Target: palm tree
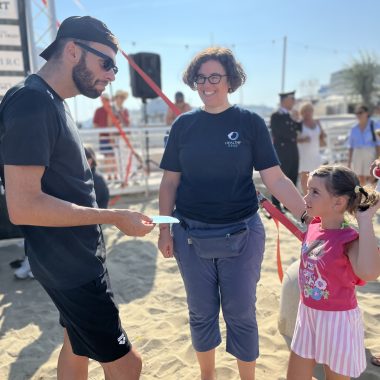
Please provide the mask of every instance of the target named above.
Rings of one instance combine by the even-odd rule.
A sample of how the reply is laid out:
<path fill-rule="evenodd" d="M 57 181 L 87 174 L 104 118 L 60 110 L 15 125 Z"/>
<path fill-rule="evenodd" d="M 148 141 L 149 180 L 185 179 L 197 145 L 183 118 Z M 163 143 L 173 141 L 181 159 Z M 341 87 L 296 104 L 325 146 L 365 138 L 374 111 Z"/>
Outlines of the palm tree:
<path fill-rule="evenodd" d="M 361 53 L 359 59 L 354 59 L 352 63 L 345 71 L 345 79 L 347 83 L 351 88 L 354 94 L 361 95 L 363 103 L 368 106 L 371 111 L 374 106 L 379 95 L 380 87 L 379 85 L 380 81 L 380 65 L 377 57 L 368 53 Z"/>

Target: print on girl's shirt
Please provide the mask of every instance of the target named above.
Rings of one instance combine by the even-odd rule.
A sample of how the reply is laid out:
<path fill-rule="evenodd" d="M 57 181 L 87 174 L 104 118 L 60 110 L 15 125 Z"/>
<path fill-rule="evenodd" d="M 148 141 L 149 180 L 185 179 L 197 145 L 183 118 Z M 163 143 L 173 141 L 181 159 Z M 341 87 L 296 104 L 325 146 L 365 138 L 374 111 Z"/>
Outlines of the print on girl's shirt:
<path fill-rule="evenodd" d="M 329 291 L 327 285 L 327 281 L 322 278 L 318 269 L 318 265 L 323 268 L 325 264 L 323 258 L 325 255 L 325 240 L 316 240 L 312 242 L 303 242 L 301 250 L 301 259 L 300 282 L 301 289 L 306 298 L 310 297 L 315 300 L 318 301 L 322 299 L 328 299 L 329 295 Z"/>

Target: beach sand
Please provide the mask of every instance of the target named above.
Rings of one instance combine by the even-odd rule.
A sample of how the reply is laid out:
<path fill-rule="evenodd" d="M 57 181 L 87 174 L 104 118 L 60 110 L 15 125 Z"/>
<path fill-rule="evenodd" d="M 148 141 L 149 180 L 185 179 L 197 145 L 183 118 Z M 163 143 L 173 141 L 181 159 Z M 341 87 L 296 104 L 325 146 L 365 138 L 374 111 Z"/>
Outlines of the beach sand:
<path fill-rule="evenodd" d="M 141 379 L 190 380 L 199 379 L 198 365 L 190 342 L 187 307 L 184 287 L 174 259 L 163 259 L 157 248 L 157 228 L 148 237 L 140 238 L 125 237 L 115 227 L 105 226 L 104 231 L 108 252 L 108 265 L 115 296 L 120 308 L 121 319 L 131 341 L 142 355 L 144 364 Z M 23 250 L 14 240 L 0 244 L 0 379 L 20 380 L 33 379 L 55 379 L 57 360 L 62 341 L 62 330 L 58 323 L 58 312 L 36 280 L 16 280 L 8 263 L 22 257 Z M 260 380 L 285 379 L 289 351 L 284 338 L 277 330 L 281 285 L 277 275 L 276 256 L 276 229 L 273 221 L 263 217 L 267 235 L 265 256 L 257 296 L 257 313 L 260 337 L 260 356 L 257 362 L 256 378 Z M 380 282 L 376 281 L 358 289 L 359 304 L 363 312 L 366 331 L 365 338 L 368 359 L 371 352 L 380 354 Z M 217 349 L 217 380 L 232 380 L 239 379 L 235 359 L 225 352 L 225 327 L 221 316 L 223 342 Z M 281 248 L 284 270 L 299 257 L 300 242 L 281 227 Z M 118 202 L 117 207 L 129 207 L 149 215 L 155 215 L 159 212 L 156 196 L 146 201 L 136 199 L 127 203 L 125 198 Z M 89 379 L 96 380 L 104 379 L 102 369 L 97 362 L 89 361 Z M 374 366 L 368 361 L 367 369 L 360 379 L 371 380 L 380 379 L 380 368 Z M 376 234 L 380 237 L 380 223 L 376 222 Z"/>

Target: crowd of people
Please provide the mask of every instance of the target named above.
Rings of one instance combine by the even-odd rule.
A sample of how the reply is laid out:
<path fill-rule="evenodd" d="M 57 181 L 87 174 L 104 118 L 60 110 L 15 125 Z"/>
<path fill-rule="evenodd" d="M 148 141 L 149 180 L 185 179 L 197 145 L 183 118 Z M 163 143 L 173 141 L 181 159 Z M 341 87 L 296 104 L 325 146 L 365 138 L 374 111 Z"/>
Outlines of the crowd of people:
<path fill-rule="evenodd" d="M 180 221 L 177 225 L 159 224 L 158 248 L 165 259 L 175 258 L 186 290 L 192 344 L 196 354 L 202 380 L 215 380 L 215 349 L 221 342 L 219 315 L 222 310 L 227 332 L 226 351 L 235 357 L 241 380 L 254 380 L 256 361 L 259 356 L 259 337 L 256 316 L 256 290 L 265 248 L 265 231 L 258 210 L 258 201 L 252 175 L 253 169 L 258 171 L 280 212 L 290 212 L 307 227 L 300 253 L 299 282 L 301 296 L 287 373 L 287 380 L 311 380 L 316 362 L 324 365 L 327 380 L 357 378 L 366 367 L 363 323 L 354 288 L 380 276 L 380 257 L 373 228 L 373 217 L 380 206 L 379 195 L 367 182 L 371 181 L 369 165 L 380 166 L 380 159 L 375 162 L 378 126 L 370 120 L 368 108 L 361 106 L 357 109 L 358 124 L 351 130 L 348 168 L 341 165 L 320 165 L 319 149 L 326 137 L 321 125 L 313 116 L 313 106 L 305 103 L 300 110 L 300 118 L 294 116 L 295 92 L 280 93 L 280 109 L 271 116 L 270 131 L 260 116 L 230 102 L 229 96 L 245 83 L 246 73 L 229 48 L 209 47 L 196 54 L 183 73 L 183 83 L 199 94 L 203 106 L 192 110 L 178 91 L 175 96 L 180 116 L 168 115 L 167 122 L 172 125 L 160 166 L 163 172 L 159 193 L 159 210 L 161 215 L 173 215 Z M 142 368 L 142 359 L 123 328 L 114 298 L 107 268 L 106 251 L 101 224 L 112 224 L 126 235 L 143 237 L 156 226 L 149 216 L 126 209 L 107 209 L 109 194 L 103 177 L 96 172 L 97 156 L 90 147 L 84 147 L 64 99 L 80 94 L 92 98 L 100 97 L 108 84 L 115 80 L 118 42 L 106 25 L 96 18 L 72 16 L 61 22 L 56 38 L 40 55 L 47 61 L 42 68 L 8 91 L 0 105 L 0 163 L 5 167 L 2 176 L 10 219 L 20 227 L 25 238 L 25 250 L 33 275 L 41 284 L 58 310 L 64 338 L 57 366 L 57 379 L 88 379 L 88 358 L 99 361 L 108 380 L 139 379 Z M 94 127 L 110 126 L 108 107 L 112 107 L 122 126 L 129 126 L 129 115 L 123 104 L 129 94 L 117 90 L 111 104 L 97 110 L 94 117 Z M 113 135 L 100 135 L 100 152 L 110 155 Z M 359 229 L 353 229 L 344 217 L 348 213 L 355 216 Z M 302 193 L 297 188 L 298 175 L 301 181 Z"/>

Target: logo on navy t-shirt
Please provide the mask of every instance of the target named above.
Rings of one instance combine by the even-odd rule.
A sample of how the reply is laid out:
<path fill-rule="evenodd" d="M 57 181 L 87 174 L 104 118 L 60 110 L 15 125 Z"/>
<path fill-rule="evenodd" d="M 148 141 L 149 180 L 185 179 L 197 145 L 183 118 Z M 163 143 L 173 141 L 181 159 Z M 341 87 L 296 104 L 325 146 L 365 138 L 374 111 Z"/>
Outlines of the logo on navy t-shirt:
<path fill-rule="evenodd" d="M 241 141 L 237 139 L 239 139 L 239 133 L 235 131 L 233 131 L 229 133 L 228 132 L 227 136 L 229 140 L 225 142 L 225 145 L 229 148 L 237 148 L 241 143 Z"/>

